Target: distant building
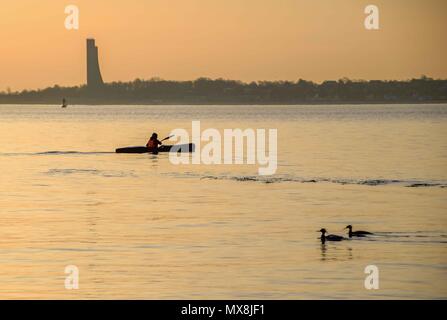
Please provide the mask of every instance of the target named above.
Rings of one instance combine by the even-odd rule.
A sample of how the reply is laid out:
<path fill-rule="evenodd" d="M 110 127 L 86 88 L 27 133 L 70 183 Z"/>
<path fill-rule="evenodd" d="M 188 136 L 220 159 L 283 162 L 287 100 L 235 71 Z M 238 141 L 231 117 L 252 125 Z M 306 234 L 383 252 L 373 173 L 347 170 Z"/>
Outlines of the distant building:
<path fill-rule="evenodd" d="M 98 49 L 95 43 L 95 39 L 87 39 L 87 85 L 89 88 L 96 89 L 100 87 L 104 84 L 102 78 L 99 65 L 98 54 Z"/>

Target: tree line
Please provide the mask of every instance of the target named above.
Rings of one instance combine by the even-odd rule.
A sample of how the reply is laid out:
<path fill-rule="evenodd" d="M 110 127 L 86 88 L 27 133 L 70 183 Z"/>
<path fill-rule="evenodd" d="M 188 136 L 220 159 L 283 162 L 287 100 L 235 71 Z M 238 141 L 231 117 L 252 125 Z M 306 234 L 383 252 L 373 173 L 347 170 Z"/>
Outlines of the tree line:
<path fill-rule="evenodd" d="M 115 82 L 107 83 L 98 88 L 90 88 L 86 85 L 70 87 L 61 87 L 57 85 L 48 88 L 36 90 L 24 90 L 20 92 L 0 92 L 0 103 L 30 103 L 59 104 L 64 97 L 70 104 L 299 104 L 340 103 L 430 103 L 447 102 L 447 80 L 433 79 L 424 76 L 420 78 L 402 81 L 366 80 L 352 80 L 345 78 L 335 81 L 326 81 L 318 83 L 301 79 L 297 81 L 272 81 L 244 82 L 233 80 L 201 78 L 191 81 L 172 81 L 155 78 L 144 80 L 139 79 L 129 82 Z"/>

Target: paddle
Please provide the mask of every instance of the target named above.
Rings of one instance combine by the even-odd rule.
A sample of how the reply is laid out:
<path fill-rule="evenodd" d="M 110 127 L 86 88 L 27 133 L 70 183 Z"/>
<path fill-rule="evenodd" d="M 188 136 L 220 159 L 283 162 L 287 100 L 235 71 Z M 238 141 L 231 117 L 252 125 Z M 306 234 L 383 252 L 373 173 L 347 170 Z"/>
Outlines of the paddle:
<path fill-rule="evenodd" d="M 170 135 L 172 136 L 169 136 L 161 140 L 160 142 L 162 142 L 171 138 L 175 136 L 174 135 Z"/>

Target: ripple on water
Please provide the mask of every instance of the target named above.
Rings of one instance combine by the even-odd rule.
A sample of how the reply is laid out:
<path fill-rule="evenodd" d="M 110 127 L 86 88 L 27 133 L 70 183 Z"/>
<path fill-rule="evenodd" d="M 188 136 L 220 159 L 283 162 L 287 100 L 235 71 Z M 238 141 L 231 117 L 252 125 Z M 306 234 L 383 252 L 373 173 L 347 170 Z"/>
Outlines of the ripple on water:
<path fill-rule="evenodd" d="M 283 176 L 277 175 L 273 176 L 229 175 L 205 175 L 190 173 L 165 173 L 166 175 L 170 175 L 176 177 L 183 177 L 198 178 L 202 180 L 231 180 L 239 182 L 256 182 L 268 184 L 275 183 L 330 183 L 344 185 L 384 186 L 392 185 L 413 188 L 436 187 L 443 188 L 447 188 L 447 181 L 430 181 L 387 179 L 365 179 L 343 178 L 336 178 L 314 177 L 309 178 L 287 175 Z"/>
<path fill-rule="evenodd" d="M 43 173 L 50 176 L 55 176 L 80 175 L 93 175 L 100 176 L 108 178 L 111 177 L 115 178 L 130 177 L 137 177 L 137 175 L 133 172 L 117 171 L 109 170 L 87 169 L 74 169 L 69 168 L 65 169 L 51 169 Z"/>

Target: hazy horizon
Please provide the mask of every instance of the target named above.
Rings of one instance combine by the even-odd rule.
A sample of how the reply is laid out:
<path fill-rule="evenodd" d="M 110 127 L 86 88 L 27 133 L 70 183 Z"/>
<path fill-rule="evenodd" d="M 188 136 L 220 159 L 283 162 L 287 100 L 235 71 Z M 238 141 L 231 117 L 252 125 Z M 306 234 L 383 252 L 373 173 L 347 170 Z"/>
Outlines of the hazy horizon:
<path fill-rule="evenodd" d="M 320 1 L 300 0 L 285 0 L 280 3 L 274 0 L 209 2 L 204 0 L 174 1 L 170 3 L 158 0 L 148 1 L 129 0 L 125 2 L 100 0 L 93 3 L 83 0 L 66 3 L 61 1 L 41 0 L 37 8 L 32 0 L 15 1 L 7 0 L 2 3 L 0 36 L 3 40 L 2 58 L 0 62 L 0 91 L 46 88 L 57 84 L 61 86 L 78 86 L 86 83 L 85 39 L 93 36 L 99 49 L 100 67 L 105 82 L 131 81 L 137 78 L 148 79 L 155 77 L 177 81 L 192 80 L 202 77 L 232 79 L 246 82 L 284 80 L 295 81 L 300 78 L 319 83 L 325 80 L 336 80 L 344 77 L 367 80 L 406 80 L 424 75 L 434 78 L 447 79 L 447 46 L 443 34 L 447 28 L 445 16 L 447 2 L 440 0 L 390 1 L 378 0 L 373 2 L 380 9 L 380 30 L 369 31 L 364 28 L 364 8 L 371 2 L 360 0 Z M 64 26 L 65 16 L 64 9 L 67 4 L 76 4 L 80 11 L 80 30 L 66 30 Z"/>

